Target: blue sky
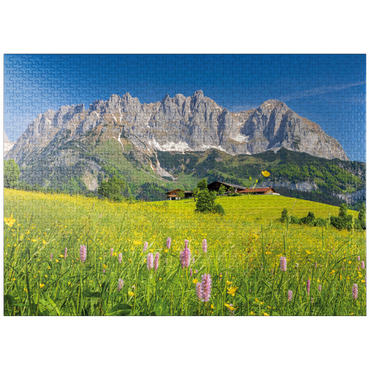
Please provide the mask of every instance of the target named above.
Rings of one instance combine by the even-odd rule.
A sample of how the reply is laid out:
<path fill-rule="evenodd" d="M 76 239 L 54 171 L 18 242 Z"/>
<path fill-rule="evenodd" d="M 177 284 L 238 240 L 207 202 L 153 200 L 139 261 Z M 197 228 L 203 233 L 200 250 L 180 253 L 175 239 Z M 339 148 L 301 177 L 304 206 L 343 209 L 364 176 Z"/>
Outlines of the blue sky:
<path fill-rule="evenodd" d="M 72 105 L 84 103 L 86 108 L 96 99 L 107 100 L 113 94 L 124 95 L 127 91 L 143 103 L 155 102 L 162 99 L 168 93 L 171 97 L 178 93 L 188 96 L 199 90 L 222 106 L 233 112 L 256 107 L 268 99 L 277 99 L 285 102 L 293 111 L 320 125 L 325 132 L 338 140 L 351 160 L 365 161 L 366 93 L 366 55 L 157 55 L 57 55 L 4 55 L 4 120 L 5 130 L 10 140 L 14 141 L 24 132 L 28 125 L 38 114 L 50 109 L 57 110 L 63 105 Z"/>

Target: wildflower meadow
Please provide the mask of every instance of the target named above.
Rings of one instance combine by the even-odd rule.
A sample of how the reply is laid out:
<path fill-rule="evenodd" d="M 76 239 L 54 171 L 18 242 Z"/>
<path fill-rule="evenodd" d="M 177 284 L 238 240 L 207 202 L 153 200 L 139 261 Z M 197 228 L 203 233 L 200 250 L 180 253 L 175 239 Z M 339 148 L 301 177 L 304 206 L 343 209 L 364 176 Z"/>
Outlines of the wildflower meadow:
<path fill-rule="evenodd" d="M 338 230 L 332 227 L 316 227 L 278 222 L 283 208 L 302 218 L 310 211 L 323 218 L 338 214 L 338 207 L 278 196 L 257 196 L 221 197 L 216 200 L 225 210 L 225 215 L 195 213 L 195 201 L 190 199 L 178 201 L 119 203 L 93 198 L 60 194 L 48 194 L 5 189 L 4 256 L 4 314 L 12 316 L 44 315 L 123 316 L 147 315 L 264 316 L 309 315 L 314 316 L 345 315 L 366 316 L 366 257 L 365 230 Z M 357 212 L 348 212 L 357 217 Z"/>

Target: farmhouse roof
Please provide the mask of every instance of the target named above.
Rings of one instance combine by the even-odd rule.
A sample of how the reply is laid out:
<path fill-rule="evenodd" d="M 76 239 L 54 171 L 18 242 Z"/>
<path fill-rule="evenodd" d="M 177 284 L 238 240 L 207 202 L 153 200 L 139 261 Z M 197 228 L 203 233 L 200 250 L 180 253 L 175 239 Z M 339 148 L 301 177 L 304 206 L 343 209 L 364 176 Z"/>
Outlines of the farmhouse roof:
<path fill-rule="evenodd" d="M 232 184 L 220 181 L 215 181 L 209 184 L 210 185 L 215 183 L 219 183 L 227 186 L 229 187 L 232 187 L 236 189 L 246 189 L 246 187 L 234 184 Z"/>
<path fill-rule="evenodd" d="M 269 190 L 273 190 L 271 191 L 276 192 L 272 187 L 262 187 L 264 188 L 245 189 L 239 192 L 244 193 L 263 193 Z"/>
<path fill-rule="evenodd" d="M 167 192 L 165 193 L 168 194 L 173 193 L 177 191 L 181 191 L 181 189 L 177 189 L 179 188 L 175 189 L 174 189 Z"/>

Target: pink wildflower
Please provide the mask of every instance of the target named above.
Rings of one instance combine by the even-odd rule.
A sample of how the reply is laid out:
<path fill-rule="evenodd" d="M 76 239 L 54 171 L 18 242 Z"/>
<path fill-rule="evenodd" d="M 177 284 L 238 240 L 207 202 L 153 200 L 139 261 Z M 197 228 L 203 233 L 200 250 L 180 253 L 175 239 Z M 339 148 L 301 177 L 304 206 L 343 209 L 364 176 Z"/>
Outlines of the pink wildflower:
<path fill-rule="evenodd" d="M 212 282 L 210 274 L 206 274 L 202 275 L 202 290 L 203 294 L 202 301 L 207 302 L 209 301 L 211 293 Z"/>
<path fill-rule="evenodd" d="M 190 249 L 186 246 L 185 246 L 184 250 L 180 252 L 180 259 L 182 267 L 183 268 L 189 267 L 190 263 L 191 255 Z"/>
<path fill-rule="evenodd" d="M 352 296 L 354 300 L 355 298 L 355 301 L 358 297 L 358 288 L 357 284 L 353 284 L 352 291 Z"/>
<path fill-rule="evenodd" d="M 52 261 L 53 258 L 53 254 L 51 252 L 50 260 Z"/>
<path fill-rule="evenodd" d="M 143 252 L 145 252 L 147 250 L 148 246 L 148 242 L 146 242 L 144 243 Z"/>
<path fill-rule="evenodd" d="M 154 262 L 155 270 L 158 270 L 159 262 L 159 255 L 160 257 L 159 253 L 156 253 L 155 260 Z"/>
<path fill-rule="evenodd" d="M 190 277 L 192 277 L 193 272 L 191 268 L 190 269 Z"/>
<path fill-rule="evenodd" d="M 65 248 L 64 258 L 66 259 L 67 257 L 67 248 Z"/>
<path fill-rule="evenodd" d="M 152 269 L 153 267 L 153 254 L 151 253 L 150 252 L 147 256 L 147 266 L 148 270 Z"/>
<path fill-rule="evenodd" d="M 203 239 L 202 245 L 204 253 L 207 253 L 207 240 L 205 239 Z"/>
<path fill-rule="evenodd" d="M 105 269 L 103 269 L 103 275 L 105 273 Z"/>
<path fill-rule="evenodd" d="M 186 238 L 185 243 L 185 248 L 188 248 L 188 244 L 189 242 Z"/>
<path fill-rule="evenodd" d="M 196 285 L 196 293 L 199 300 L 202 301 L 203 297 L 202 285 L 199 281 Z"/>
<path fill-rule="evenodd" d="M 282 256 L 280 259 L 280 270 L 284 272 L 285 271 L 287 271 L 287 262 L 286 257 Z"/>
<path fill-rule="evenodd" d="M 85 245 L 81 245 L 80 248 L 80 258 L 81 262 L 85 262 L 85 261 L 87 257 L 87 247 Z"/>
<path fill-rule="evenodd" d="M 307 293 L 309 296 L 310 292 L 310 287 L 311 283 L 310 280 L 307 280 Z"/>
<path fill-rule="evenodd" d="M 291 300 L 293 296 L 293 292 L 290 290 L 288 290 L 288 301 L 292 301 Z"/>
<path fill-rule="evenodd" d="M 318 291 L 321 292 L 322 288 L 322 286 L 320 284 L 318 287 Z"/>
<path fill-rule="evenodd" d="M 121 290 L 124 284 L 124 281 L 122 279 L 118 279 L 118 292 Z"/>
<path fill-rule="evenodd" d="M 364 269 L 365 269 L 365 264 L 363 260 L 361 263 L 361 268 Z"/>
<path fill-rule="evenodd" d="M 169 236 L 167 239 L 166 246 L 169 250 L 171 246 L 171 239 Z"/>
<path fill-rule="evenodd" d="M 357 257 L 358 261 L 360 261 L 360 256 Z"/>
<path fill-rule="evenodd" d="M 119 263 L 121 264 L 122 260 L 122 253 L 119 253 L 118 258 Z"/>
<path fill-rule="evenodd" d="M 110 249 L 111 255 L 112 257 L 113 255 L 113 253 L 114 249 L 112 248 Z"/>

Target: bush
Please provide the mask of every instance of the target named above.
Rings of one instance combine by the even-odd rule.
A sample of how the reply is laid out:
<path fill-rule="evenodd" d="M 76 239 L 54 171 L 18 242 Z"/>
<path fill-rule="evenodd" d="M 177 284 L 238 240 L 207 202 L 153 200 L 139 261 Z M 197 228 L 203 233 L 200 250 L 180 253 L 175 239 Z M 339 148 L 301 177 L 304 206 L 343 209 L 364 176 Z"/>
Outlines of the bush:
<path fill-rule="evenodd" d="M 125 199 L 122 195 L 118 194 L 116 194 L 112 196 L 109 198 L 116 202 L 121 202 Z"/>
<path fill-rule="evenodd" d="M 213 212 L 221 215 L 225 215 L 225 212 L 223 206 L 220 204 L 216 204 L 214 208 Z"/>
<path fill-rule="evenodd" d="M 296 216 L 292 215 L 290 218 L 290 223 L 293 224 L 298 224 L 298 225 L 302 224 L 301 219 Z"/>
<path fill-rule="evenodd" d="M 355 220 L 356 228 L 361 229 L 366 229 L 366 212 L 365 203 L 362 203 L 358 216 L 358 219 Z"/>
<path fill-rule="evenodd" d="M 300 219 L 303 224 L 312 225 L 314 225 L 315 217 L 314 213 L 313 212 L 309 212 L 307 216 Z"/>
<path fill-rule="evenodd" d="M 317 218 L 316 218 L 313 224 L 315 225 L 313 226 L 320 227 L 326 227 L 327 225 L 327 220 L 323 218 L 319 217 Z"/>
<path fill-rule="evenodd" d="M 122 195 L 123 190 L 124 192 L 125 186 L 125 181 L 121 180 L 116 176 L 111 177 L 108 181 L 103 181 L 101 184 L 98 189 L 98 193 L 104 197 L 112 199 L 116 201 L 121 201 L 124 199 Z"/>
<path fill-rule="evenodd" d="M 288 212 L 286 208 L 284 208 L 282 212 L 282 214 L 280 220 L 282 223 L 286 223 L 288 220 Z"/>
<path fill-rule="evenodd" d="M 350 230 L 352 229 L 352 219 L 353 219 L 352 215 L 348 215 L 350 216 L 341 217 L 337 216 L 331 216 L 330 221 L 331 225 L 338 229 L 339 230 L 345 229 Z"/>
<path fill-rule="evenodd" d="M 207 190 L 208 188 L 207 179 L 205 178 L 201 180 L 200 180 L 197 185 L 197 187 L 201 190 Z"/>
<path fill-rule="evenodd" d="M 348 209 L 346 204 L 342 204 L 340 207 L 339 215 L 337 216 L 331 216 L 330 220 L 330 224 L 339 230 L 345 229 L 350 230 L 353 228 L 353 216 L 351 215 L 347 215 L 347 211 Z M 355 225 L 356 227 L 356 222 Z"/>
<path fill-rule="evenodd" d="M 201 212 L 206 213 L 213 212 L 213 210 L 215 206 L 215 199 L 216 197 L 213 192 L 211 193 L 207 190 L 200 190 L 197 196 L 196 207 L 196 212 Z"/>

